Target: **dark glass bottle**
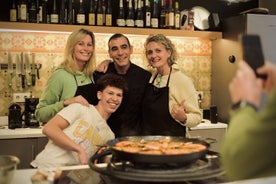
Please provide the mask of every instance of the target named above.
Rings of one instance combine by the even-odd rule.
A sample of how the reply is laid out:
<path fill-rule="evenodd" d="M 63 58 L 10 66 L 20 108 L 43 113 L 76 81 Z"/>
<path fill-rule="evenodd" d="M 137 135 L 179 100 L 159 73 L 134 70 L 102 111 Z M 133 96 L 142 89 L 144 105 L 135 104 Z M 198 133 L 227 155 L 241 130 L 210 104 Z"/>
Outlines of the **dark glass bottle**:
<path fill-rule="evenodd" d="M 68 24 L 76 24 L 76 20 L 75 5 L 75 0 L 68 0 Z"/>
<path fill-rule="evenodd" d="M 143 11 L 141 5 L 141 0 L 138 0 L 137 10 L 136 14 L 135 25 L 137 27 L 144 27 L 144 22 Z"/>
<path fill-rule="evenodd" d="M 39 3 L 39 23 L 47 23 L 47 1 L 45 0 L 40 0 Z"/>
<path fill-rule="evenodd" d="M 119 9 L 118 18 L 117 16 L 116 22 L 117 26 L 122 27 L 126 26 L 125 25 L 125 14 L 123 0 L 120 0 Z"/>
<path fill-rule="evenodd" d="M 9 21 L 14 22 L 18 21 L 17 20 L 17 12 L 16 1 L 14 0 L 12 0 L 10 7 L 10 16 Z"/>
<path fill-rule="evenodd" d="M 112 26 L 112 0 L 108 0 L 107 2 L 107 6 L 105 16 L 105 25 L 108 26 Z"/>
<path fill-rule="evenodd" d="M 27 22 L 27 15 L 28 17 L 27 10 L 27 0 L 19 0 L 18 3 L 18 22 Z"/>
<path fill-rule="evenodd" d="M 145 0 L 144 11 L 144 27 L 151 27 L 151 10 L 149 0 Z"/>
<path fill-rule="evenodd" d="M 54 24 L 58 24 L 59 22 L 59 15 L 57 7 L 57 0 L 53 0 L 52 9 L 50 16 L 50 23 Z"/>
<path fill-rule="evenodd" d="M 132 0 L 129 0 L 127 10 L 126 25 L 128 27 L 134 27 L 134 10 L 132 4 Z"/>
<path fill-rule="evenodd" d="M 158 0 L 154 0 L 153 3 L 153 5 L 151 17 L 151 27 L 154 28 L 158 28 L 159 26 L 159 11 L 158 11 L 159 9 Z"/>
<path fill-rule="evenodd" d="M 62 24 L 67 24 L 68 22 L 67 18 L 68 14 L 68 11 L 67 0 L 61 0 L 60 3 L 60 8 L 59 19 L 59 23 Z"/>
<path fill-rule="evenodd" d="M 85 17 L 85 11 L 84 7 L 83 0 L 80 0 L 79 5 L 79 6 L 76 16 L 76 23 L 80 25 L 84 25 L 86 21 L 85 20 L 86 15 Z"/>
<path fill-rule="evenodd" d="M 95 8 L 96 10 L 95 5 L 96 5 L 94 0 L 90 0 L 89 8 L 88 19 L 88 25 L 96 25 L 96 22 L 95 19 L 96 21 L 95 16 L 96 18 L 96 13 L 94 12 L 96 12 Z"/>
<path fill-rule="evenodd" d="M 180 15 L 179 4 L 178 0 L 175 1 L 175 5 L 174 20 L 174 28 L 176 29 L 180 29 Z"/>
<path fill-rule="evenodd" d="M 166 0 L 161 0 L 161 9 L 159 19 L 159 28 L 161 28 L 165 29 L 166 27 Z"/>
<path fill-rule="evenodd" d="M 99 26 L 103 26 L 104 19 L 104 15 L 103 4 L 102 0 L 98 0 L 97 9 L 97 15 L 96 13 L 97 20 L 96 24 Z"/>
<path fill-rule="evenodd" d="M 166 18 L 167 24 L 166 22 L 167 28 L 172 29 L 174 28 L 174 13 L 173 4 L 173 0 L 169 0 L 169 6 L 166 13 Z"/>
<path fill-rule="evenodd" d="M 37 16 L 37 11 L 38 13 L 36 2 L 35 0 L 31 0 L 30 3 L 28 10 L 28 17 L 29 17 L 28 19 L 30 23 L 38 23 Z"/>

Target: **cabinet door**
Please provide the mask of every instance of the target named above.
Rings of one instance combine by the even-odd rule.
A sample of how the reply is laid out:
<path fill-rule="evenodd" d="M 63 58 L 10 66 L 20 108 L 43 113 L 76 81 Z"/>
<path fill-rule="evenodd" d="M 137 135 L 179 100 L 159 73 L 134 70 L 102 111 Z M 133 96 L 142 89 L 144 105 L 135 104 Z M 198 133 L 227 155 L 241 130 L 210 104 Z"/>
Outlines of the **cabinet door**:
<path fill-rule="evenodd" d="M 210 138 L 215 140 L 216 142 L 210 144 L 210 150 L 218 152 L 220 151 L 222 140 L 223 140 L 226 133 L 226 129 L 222 128 L 217 128 L 213 129 L 201 129 L 193 130 L 189 131 L 190 137 L 195 138 L 204 139 L 202 140 Z M 208 140 L 207 142 L 209 142 Z"/>
<path fill-rule="evenodd" d="M 44 148 L 45 146 L 48 142 L 48 138 L 46 137 L 41 137 L 37 138 L 37 153 L 36 154 L 40 153 Z"/>
<path fill-rule="evenodd" d="M 37 138 L 21 138 L 19 139 L 1 139 L 0 142 L 0 148 L 1 146 L 0 154 L 3 155 L 12 155 L 16 156 L 20 159 L 20 163 L 18 166 L 19 169 L 28 168 L 30 168 L 30 162 L 35 158 L 37 151 Z"/>

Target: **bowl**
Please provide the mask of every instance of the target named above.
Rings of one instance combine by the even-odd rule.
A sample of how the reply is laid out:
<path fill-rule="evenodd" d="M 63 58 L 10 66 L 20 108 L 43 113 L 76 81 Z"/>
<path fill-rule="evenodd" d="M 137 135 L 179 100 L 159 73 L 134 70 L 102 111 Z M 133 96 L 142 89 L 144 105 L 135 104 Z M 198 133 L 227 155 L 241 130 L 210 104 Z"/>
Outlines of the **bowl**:
<path fill-rule="evenodd" d="M 19 158 L 15 156 L 9 155 L 0 155 L 0 184 L 10 184 L 14 174 L 14 172 L 17 168 L 17 166 L 20 162 Z"/>

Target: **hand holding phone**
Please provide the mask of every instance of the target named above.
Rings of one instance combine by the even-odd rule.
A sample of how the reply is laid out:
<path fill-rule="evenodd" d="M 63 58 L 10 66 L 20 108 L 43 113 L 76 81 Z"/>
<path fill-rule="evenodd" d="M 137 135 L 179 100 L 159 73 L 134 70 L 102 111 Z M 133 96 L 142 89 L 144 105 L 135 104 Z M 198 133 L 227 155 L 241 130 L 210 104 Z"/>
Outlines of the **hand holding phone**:
<path fill-rule="evenodd" d="M 256 72 L 257 68 L 258 68 L 264 65 L 264 61 L 265 62 L 263 53 L 262 49 L 261 40 L 259 36 L 257 35 L 248 34 L 246 35 L 242 35 L 241 38 L 242 49 L 243 53 L 243 57 L 244 61 L 248 63 L 254 71 L 257 77 L 260 78 L 265 79 L 268 77 L 265 75 L 261 75 Z"/>

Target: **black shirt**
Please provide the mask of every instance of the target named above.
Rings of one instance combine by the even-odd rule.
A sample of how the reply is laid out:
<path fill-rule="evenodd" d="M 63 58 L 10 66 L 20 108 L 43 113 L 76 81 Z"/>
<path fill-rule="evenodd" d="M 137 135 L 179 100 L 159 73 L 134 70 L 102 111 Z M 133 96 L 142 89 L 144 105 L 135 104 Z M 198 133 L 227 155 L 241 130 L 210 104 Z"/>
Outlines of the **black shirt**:
<path fill-rule="evenodd" d="M 142 117 L 142 103 L 145 92 L 145 89 L 148 83 L 151 76 L 150 72 L 132 63 L 126 74 L 122 75 L 117 73 L 115 68 L 114 63 L 110 63 L 108 67 L 108 71 L 105 73 L 114 73 L 123 77 L 127 81 L 128 87 L 128 91 L 124 93 L 122 104 L 120 106 L 109 118 L 107 121 L 108 124 L 114 133 L 116 137 L 128 136 L 139 135 L 141 134 L 141 127 L 140 125 Z M 105 75 L 99 72 L 95 72 L 94 75 L 95 82 L 101 75 Z"/>

